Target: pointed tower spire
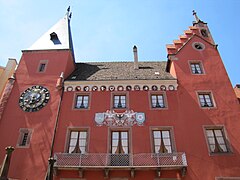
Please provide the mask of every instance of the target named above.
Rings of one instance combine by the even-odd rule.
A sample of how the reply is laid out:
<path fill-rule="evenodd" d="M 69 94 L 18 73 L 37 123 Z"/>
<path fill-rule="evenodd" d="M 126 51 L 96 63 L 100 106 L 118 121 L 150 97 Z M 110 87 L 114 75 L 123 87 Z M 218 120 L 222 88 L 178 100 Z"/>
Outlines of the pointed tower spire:
<path fill-rule="evenodd" d="M 71 34 L 70 21 L 71 17 L 70 6 L 67 8 L 67 12 L 63 18 L 61 19 L 44 34 L 29 48 L 26 50 L 45 50 L 68 49 L 73 51 L 72 35 Z M 74 54 L 73 52 L 73 56 L 74 58 Z"/>
<path fill-rule="evenodd" d="M 195 17 L 196 22 L 199 22 L 200 20 L 197 15 L 196 11 L 195 10 L 191 11 L 193 12 L 193 16 Z"/>
<path fill-rule="evenodd" d="M 208 24 L 201 20 L 200 19 L 197 15 L 197 13 L 194 9 L 192 12 L 193 12 L 193 15 L 195 19 L 195 21 L 193 21 L 193 25 L 201 23 L 204 24 Z"/>

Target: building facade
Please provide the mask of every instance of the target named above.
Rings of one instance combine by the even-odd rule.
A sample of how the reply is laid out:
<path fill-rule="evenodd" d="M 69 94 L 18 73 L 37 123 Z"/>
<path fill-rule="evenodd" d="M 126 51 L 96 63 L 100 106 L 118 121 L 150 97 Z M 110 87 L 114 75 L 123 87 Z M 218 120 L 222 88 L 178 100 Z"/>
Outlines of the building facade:
<path fill-rule="evenodd" d="M 9 58 L 8 62 L 7 63 L 6 67 L 4 67 L 0 66 L 0 98 L 4 90 L 4 88 L 9 78 L 14 74 L 15 70 L 15 69 L 17 65 L 16 59 Z"/>
<path fill-rule="evenodd" d="M 214 40 L 206 23 L 200 20 L 194 11 L 195 22 L 176 40 L 171 45 L 167 45 L 168 61 L 144 62 L 138 61 L 137 46 L 133 47 L 134 60 L 130 62 L 107 62 L 75 63 L 70 26 L 70 15 L 69 10 L 65 17 L 58 22 L 35 43 L 29 49 L 24 50 L 14 78 L 11 83 L 11 90 L 0 121 L 0 159 L 4 158 L 5 152 L 4 148 L 8 146 L 14 146 L 15 150 L 12 154 L 8 177 L 14 179 L 39 179 L 52 178 L 56 180 L 102 180 L 106 179 L 117 180 L 128 180 L 132 179 L 141 180 L 151 179 L 156 180 L 195 180 L 199 179 L 210 180 L 223 180 L 240 179 L 240 106 L 231 84 Z M 53 167 L 47 165 L 50 157 L 55 161 Z"/>

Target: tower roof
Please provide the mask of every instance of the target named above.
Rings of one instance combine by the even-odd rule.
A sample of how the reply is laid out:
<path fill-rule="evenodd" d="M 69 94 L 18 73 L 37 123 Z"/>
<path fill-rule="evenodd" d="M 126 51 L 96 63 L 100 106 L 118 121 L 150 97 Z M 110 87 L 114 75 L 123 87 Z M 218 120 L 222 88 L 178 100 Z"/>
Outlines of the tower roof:
<path fill-rule="evenodd" d="M 71 33 L 70 25 L 71 13 L 69 13 L 69 9 L 70 11 L 69 7 L 68 10 L 65 16 L 61 19 L 44 34 L 30 47 L 26 50 L 44 50 L 63 49 L 69 49 L 73 51 L 73 49 Z"/>

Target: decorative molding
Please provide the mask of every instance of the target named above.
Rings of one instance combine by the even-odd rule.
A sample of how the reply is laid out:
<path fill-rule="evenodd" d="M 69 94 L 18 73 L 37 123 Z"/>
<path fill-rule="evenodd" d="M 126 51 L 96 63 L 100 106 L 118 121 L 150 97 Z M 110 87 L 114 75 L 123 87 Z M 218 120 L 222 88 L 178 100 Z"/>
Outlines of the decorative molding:
<path fill-rule="evenodd" d="M 141 112 L 135 112 L 132 110 L 126 110 L 126 111 L 122 113 L 118 113 L 113 110 L 107 110 L 106 112 L 102 113 L 96 113 L 95 116 L 95 121 L 98 127 L 99 126 L 104 126 L 102 125 L 109 126 L 116 126 L 120 127 L 127 126 L 132 126 L 134 125 L 141 126 L 144 124 L 145 120 L 145 113 Z"/>
<path fill-rule="evenodd" d="M 64 84 L 64 90 L 65 92 L 78 91 L 86 92 L 91 91 L 98 91 L 102 92 L 107 91 L 113 92 L 114 91 L 157 91 L 159 90 L 164 91 L 171 90 L 169 91 L 176 90 L 177 90 L 178 84 L 177 85 L 177 80 L 164 80 L 160 81 L 142 81 L 137 83 L 137 84 L 133 82 L 122 82 L 121 84 L 118 82 L 85 82 L 83 85 L 82 82 L 75 82 L 65 81 Z"/>

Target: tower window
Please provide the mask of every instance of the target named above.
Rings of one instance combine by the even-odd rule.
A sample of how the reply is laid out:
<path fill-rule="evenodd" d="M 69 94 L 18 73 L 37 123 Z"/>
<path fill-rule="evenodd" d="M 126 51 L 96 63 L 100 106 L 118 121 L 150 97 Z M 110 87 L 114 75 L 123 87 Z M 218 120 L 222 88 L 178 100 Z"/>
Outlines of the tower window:
<path fill-rule="evenodd" d="M 208 33 L 206 29 L 201 29 L 201 35 L 204 37 L 208 37 Z"/>
<path fill-rule="evenodd" d="M 192 62 L 191 64 L 190 62 L 191 70 L 192 74 L 203 74 L 202 64 L 199 62 Z"/>
<path fill-rule="evenodd" d="M 201 107 L 214 107 L 213 101 L 212 98 L 211 93 L 207 93 L 209 92 L 205 93 L 198 93 L 198 96 Z"/>
<path fill-rule="evenodd" d="M 39 72 L 44 72 L 46 65 L 45 63 L 41 63 L 39 67 Z"/>
<path fill-rule="evenodd" d="M 48 62 L 48 60 L 40 60 L 38 66 L 37 72 L 42 73 L 44 73 L 46 70 Z"/>
<path fill-rule="evenodd" d="M 17 146 L 20 147 L 29 147 L 31 134 L 32 134 L 32 130 L 30 129 L 20 129 L 20 132 L 18 141 Z"/>
<path fill-rule="evenodd" d="M 59 41 L 58 35 L 54 32 L 53 31 L 50 35 L 50 40 L 55 44 L 53 45 L 61 44 L 60 39 Z"/>
<path fill-rule="evenodd" d="M 210 153 L 225 153 L 230 152 L 230 149 L 227 142 L 223 127 L 210 127 L 205 129 L 207 141 L 208 143 Z"/>
<path fill-rule="evenodd" d="M 192 47 L 196 50 L 201 51 L 205 49 L 205 47 L 203 43 L 199 42 L 194 42 L 192 45 Z"/>

